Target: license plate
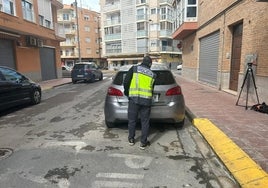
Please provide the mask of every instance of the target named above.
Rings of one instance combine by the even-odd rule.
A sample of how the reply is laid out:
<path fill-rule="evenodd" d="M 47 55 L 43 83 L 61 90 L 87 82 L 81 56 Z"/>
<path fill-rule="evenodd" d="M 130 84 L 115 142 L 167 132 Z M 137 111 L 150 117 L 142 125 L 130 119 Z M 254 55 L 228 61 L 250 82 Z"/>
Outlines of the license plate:
<path fill-rule="evenodd" d="M 77 75 L 77 77 L 84 77 L 84 75 Z"/>
<path fill-rule="evenodd" d="M 159 94 L 153 94 L 153 102 L 158 102 L 159 100 Z"/>

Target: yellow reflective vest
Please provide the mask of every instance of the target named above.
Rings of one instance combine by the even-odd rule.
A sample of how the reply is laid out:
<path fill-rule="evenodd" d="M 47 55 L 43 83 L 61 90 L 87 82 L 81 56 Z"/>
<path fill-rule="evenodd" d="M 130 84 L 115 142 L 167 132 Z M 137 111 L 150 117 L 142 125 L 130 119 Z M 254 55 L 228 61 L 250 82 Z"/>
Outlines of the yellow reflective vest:
<path fill-rule="evenodd" d="M 154 73 L 148 68 L 141 66 L 135 66 L 133 70 L 133 74 L 132 79 L 130 84 L 129 93 L 129 97 L 130 97 L 135 100 L 138 104 L 139 102 L 137 101 L 144 101 L 141 103 L 145 103 L 145 105 L 150 105 L 153 93 L 154 75 Z"/>

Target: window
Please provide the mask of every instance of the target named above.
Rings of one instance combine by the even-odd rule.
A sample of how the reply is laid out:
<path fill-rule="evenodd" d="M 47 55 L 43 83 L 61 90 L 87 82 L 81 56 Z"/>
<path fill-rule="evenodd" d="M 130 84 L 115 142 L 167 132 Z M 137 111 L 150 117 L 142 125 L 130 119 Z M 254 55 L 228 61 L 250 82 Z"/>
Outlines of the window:
<path fill-rule="evenodd" d="M 91 54 L 91 48 L 86 48 L 86 52 L 87 54 Z"/>
<path fill-rule="evenodd" d="M 137 28 L 138 32 L 140 30 L 145 30 L 145 23 L 143 22 L 139 22 L 141 23 L 137 23 Z"/>
<path fill-rule="evenodd" d="M 14 8 L 14 1 L 16 0 L 0 0 L 0 11 L 4 12 L 8 14 L 15 15 Z"/>
<path fill-rule="evenodd" d="M 195 17 L 197 16 L 197 7 L 196 0 L 188 0 L 187 11 L 187 17 L 192 17 L 190 18 Z"/>
<path fill-rule="evenodd" d="M 63 20 L 69 20 L 69 14 L 63 14 L 62 17 L 63 15 Z"/>
<path fill-rule="evenodd" d="M 44 23 L 44 16 L 40 15 L 39 16 L 39 25 L 42 25 L 43 27 Z"/>
<path fill-rule="evenodd" d="M 91 18 L 87 15 L 84 15 L 84 19 L 85 21 L 89 21 L 90 19 Z"/>
<path fill-rule="evenodd" d="M 50 28 L 51 26 L 51 22 L 49 20 L 45 20 L 45 27 Z"/>
<path fill-rule="evenodd" d="M 34 21 L 33 6 L 31 3 L 25 0 L 22 0 L 22 4 L 23 18 L 29 21 Z"/>
<path fill-rule="evenodd" d="M 90 43 L 90 41 L 91 41 L 89 37 L 86 37 L 85 39 L 86 43 Z"/>
<path fill-rule="evenodd" d="M 85 26 L 85 30 L 86 32 L 90 32 L 90 27 L 89 26 Z"/>

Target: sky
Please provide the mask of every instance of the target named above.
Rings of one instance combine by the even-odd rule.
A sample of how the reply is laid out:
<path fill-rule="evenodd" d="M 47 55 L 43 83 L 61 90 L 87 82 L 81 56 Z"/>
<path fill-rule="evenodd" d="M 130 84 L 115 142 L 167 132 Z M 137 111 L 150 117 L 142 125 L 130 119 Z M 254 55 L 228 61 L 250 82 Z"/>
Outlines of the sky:
<path fill-rule="evenodd" d="M 77 0 L 78 5 L 80 8 L 82 3 L 82 7 L 85 8 L 95 11 L 99 12 L 100 10 L 99 4 L 99 0 Z M 75 0 L 63 0 L 63 4 L 65 4 L 69 5 L 75 2 Z"/>

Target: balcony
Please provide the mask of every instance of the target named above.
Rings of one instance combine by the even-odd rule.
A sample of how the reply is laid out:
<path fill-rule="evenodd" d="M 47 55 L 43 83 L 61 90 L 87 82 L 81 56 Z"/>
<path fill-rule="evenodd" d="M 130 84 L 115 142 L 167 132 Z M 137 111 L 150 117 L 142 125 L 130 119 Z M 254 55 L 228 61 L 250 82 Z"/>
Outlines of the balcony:
<path fill-rule="evenodd" d="M 148 35 L 148 31 L 146 30 L 140 30 L 138 31 L 137 32 L 137 38 L 145 38 L 146 37 L 147 39 Z"/>
<path fill-rule="evenodd" d="M 115 11 L 120 10 L 120 3 L 115 3 L 117 4 L 107 4 L 104 6 L 102 11 L 105 13 L 110 12 L 111 12 Z"/>
<path fill-rule="evenodd" d="M 62 47 L 72 47 L 76 46 L 76 43 L 74 42 L 61 42 L 60 45 Z"/>
<path fill-rule="evenodd" d="M 136 19 L 138 20 L 136 21 L 147 21 L 148 20 L 148 16 L 144 14 L 142 15 L 137 15 Z"/>
<path fill-rule="evenodd" d="M 197 22 L 183 22 L 185 23 L 181 24 L 179 28 L 178 27 L 174 33 L 173 31 L 172 38 L 178 40 L 182 40 L 188 36 L 193 33 L 198 29 L 198 25 Z"/>
<path fill-rule="evenodd" d="M 171 30 L 160 30 L 160 32 L 159 37 L 162 38 L 160 37 L 165 38 L 171 38 L 172 32 Z"/>
<path fill-rule="evenodd" d="M 61 18 L 63 17 L 58 17 L 57 22 L 60 23 L 75 23 L 76 21 L 76 20 L 73 16 L 73 18 L 66 19 L 68 20 Z"/>
<path fill-rule="evenodd" d="M 71 29 L 65 29 L 64 31 L 65 35 L 76 35 L 77 34 L 77 30 Z"/>
<path fill-rule="evenodd" d="M 160 5 L 167 4 L 172 5 L 172 4 L 174 0 L 160 0 L 159 4 L 160 2 Z"/>
<path fill-rule="evenodd" d="M 117 33 L 119 34 L 111 34 L 105 35 L 105 41 L 116 40 L 121 40 L 121 33 Z"/>
<path fill-rule="evenodd" d="M 117 19 L 113 20 L 107 20 L 104 22 L 104 26 L 106 27 L 109 26 L 120 25 L 121 24 L 121 20 L 120 19 Z"/>

